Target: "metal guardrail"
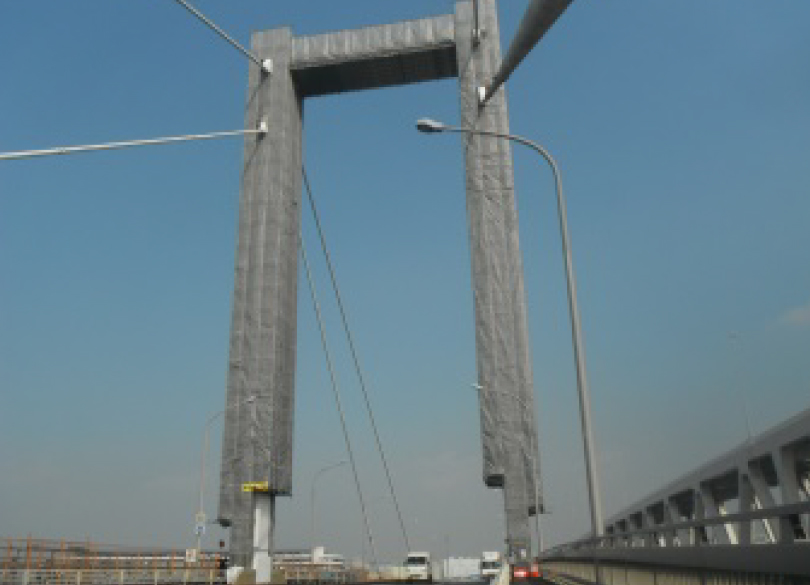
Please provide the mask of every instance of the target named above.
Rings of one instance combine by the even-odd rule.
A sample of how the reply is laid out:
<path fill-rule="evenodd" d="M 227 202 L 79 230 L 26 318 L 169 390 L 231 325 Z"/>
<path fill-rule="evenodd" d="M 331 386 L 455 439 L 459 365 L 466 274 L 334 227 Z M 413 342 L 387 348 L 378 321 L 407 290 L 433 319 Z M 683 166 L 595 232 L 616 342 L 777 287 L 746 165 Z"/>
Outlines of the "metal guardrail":
<path fill-rule="evenodd" d="M 621 564 L 725 570 L 740 570 L 781 575 L 810 575 L 810 409 L 807 409 L 684 475 L 607 520 L 604 537 L 596 538 L 587 537 L 551 550 L 543 556 L 547 559 L 596 559 Z"/>
<path fill-rule="evenodd" d="M 807 409 L 692 471 L 607 520 L 605 534 L 619 534 L 664 524 L 715 517 L 727 517 L 728 513 L 775 509 L 779 506 L 796 504 L 810 500 L 810 409 Z M 794 540 L 804 540 L 810 532 L 810 523 L 805 516 L 799 524 L 796 517 L 788 517 L 789 527 L 766 522 L 761 527 L 763 540 L 786 543 Z M 735 532 L 719 528 L 711 536 L 722 544 L 755 544 L 747 527 L 743 531 Z"/>
<path fill-rule="evenodd" d="M 190 569 L 166 570 L 138 569 L 131 568 L 115 570 L 36 570 L 18 569 L 0 570 L 0 582 L 4 585 L 162 585 L 166 584 L 189 585 L 211 585 L 224 582 L 220 571 L 209 569 Z"/>
<path fill-rule="evenodd" d="M 367 571 L 351 567 L 346 567 L 338 563 L 317 563 L 282 560 L 274 560 L 274 570 L 280 572 L 288 585 L 318 584 L 327 583 L 332 584 L 353 583 L 368 581 Z"/>
<path fill-rule="evenodd" d="M 29 537 L 24 539 L 0 538 L 0 585 L 112 585 L 205 584 L 212 585 L 225 579 L 220 566 L 222 557 L 218 553 L 202 552 L 197 559 L 187 559 L 186 549 L 151 549 L 102 545 L 88 541 L 77 542 L 36 539 Z"/>
<path fill-rule="evenodd" d="M 675 568 L 745 571 L 778 575 L 797 575 L 810 576 L 810 542 L 807 538 L 797 539 L 795 534 L 788 538 L 757 544 L 730 544 L 713 541 L 709 538 L 709 528 L 714 527 L 739 530 L 741 525 L 770 520 L 785 530 L 799 530 L 810 515 L 810 501 L 764 509 L 730 514 L 717 517 L 670 523 L 610 534 L 597 538 L 586 538 L 550 549 L 542 557 L 543 562 L 573 560 L 626 563 Z"/>
<path fill-rule="evenodd" d="M 356 575 L 348 571 L 320 571 L 302 570 L 283 570 L 287 585 L 320 584 L 335 584 L 356 583 L 362 581 Z"/>

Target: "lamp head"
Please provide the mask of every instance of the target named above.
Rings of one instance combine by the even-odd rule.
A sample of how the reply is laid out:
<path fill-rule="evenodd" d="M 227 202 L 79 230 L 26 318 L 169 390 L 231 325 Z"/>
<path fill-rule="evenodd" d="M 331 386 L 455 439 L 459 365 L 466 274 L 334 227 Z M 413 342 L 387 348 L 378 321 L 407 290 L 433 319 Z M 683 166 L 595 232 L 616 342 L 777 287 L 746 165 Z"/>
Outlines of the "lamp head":
<path fill-rule="evenodd" d="M 416 125 L 418 130 L 425 133 L 436 133 L 445 131 L 447 127 L 443 124 L 437 121 L 427 118 L 423 118 L 418 120 Z"/>

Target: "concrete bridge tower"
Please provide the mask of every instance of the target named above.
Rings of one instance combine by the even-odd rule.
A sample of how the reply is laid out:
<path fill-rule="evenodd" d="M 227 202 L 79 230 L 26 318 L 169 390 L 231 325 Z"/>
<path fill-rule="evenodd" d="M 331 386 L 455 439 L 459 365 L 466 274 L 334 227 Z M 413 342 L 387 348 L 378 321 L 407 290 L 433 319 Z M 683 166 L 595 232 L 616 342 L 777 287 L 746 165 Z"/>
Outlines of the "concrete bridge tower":
<path fill-rule="evenodd" d="M 254 67 L 250 73 L 245 127 L 255 127 L 264 118 L 269 128 L 265 136 L 246 138 L 239 221 L 225 424 L 222 453 L 219 520 L 231 528 L 231 551 L 235 565 L 266 567 L 272 546 L 275 497 L 292 495 L 293 414 L 295 382 L 298 261 L 302 175 L 302 113 L 307 97 L 458 77 L 462 126 L 508 133 L 507 99 L 503 87 L 482 108 L 476 90 L 493 76 L 501 60 L 496 0 L 458 1 L 454 14 L 340 32 L 296 37 L 288 27 L 254 33 L 252 40 L 253 53 L 274 63 L 271 75 Z M 533 457 L 538 453 L 522 264 L 520 257 L 511 150 L 508 141 L 482 136 L 465 137 L 466 193 L 474 295 L 478 381 L 480 385 L 483 480 L 487 486 L 503 490 L 509 549 L 518 558 L 528 553 L 530 542 L 529 516 L 533 511 L 539 467 Z M 246 483 L 260 490 L 242 491 Z"/>

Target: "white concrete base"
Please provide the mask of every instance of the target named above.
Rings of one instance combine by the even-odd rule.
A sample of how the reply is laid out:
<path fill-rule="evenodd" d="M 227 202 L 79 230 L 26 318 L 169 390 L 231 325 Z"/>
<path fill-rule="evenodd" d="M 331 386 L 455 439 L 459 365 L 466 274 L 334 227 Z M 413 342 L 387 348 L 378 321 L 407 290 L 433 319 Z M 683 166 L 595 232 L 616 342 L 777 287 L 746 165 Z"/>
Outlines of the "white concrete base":
<path fill-rule="evenodd" d="M 240 566 L 231 566 L 226 571 L 226 583 L 229 585 L 233 585 L 237 581 L 239 574 L 245 569 Z"/>
<path fill-rule="evenodd" d="M 254 505 L 253 559 L 252 566 L 256 573 L 256 584 L 270 583 L 272 574 L 272 558 L 271 551 L 274 516 L 274 498 L 271 494 L 255 491 L 253 495 Z"/>

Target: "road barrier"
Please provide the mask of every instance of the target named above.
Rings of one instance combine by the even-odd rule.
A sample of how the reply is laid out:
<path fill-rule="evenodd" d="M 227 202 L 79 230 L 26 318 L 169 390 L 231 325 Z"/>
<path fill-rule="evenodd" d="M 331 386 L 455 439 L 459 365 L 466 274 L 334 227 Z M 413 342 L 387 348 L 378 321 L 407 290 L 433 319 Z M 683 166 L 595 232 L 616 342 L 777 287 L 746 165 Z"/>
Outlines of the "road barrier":
<path fill-rule="evenodd" d="M 108 585 L 209 584 L 224 582 L 224 572 L 221 568 L 223 558 L 219 553 L 203 552 L 199 554 L 194 549 L 151 549 L 103 545 L 89 541 L 76 542 L 27 538 L 23 539 L 5 538 L 0 540 L 0 585 Z"/>

